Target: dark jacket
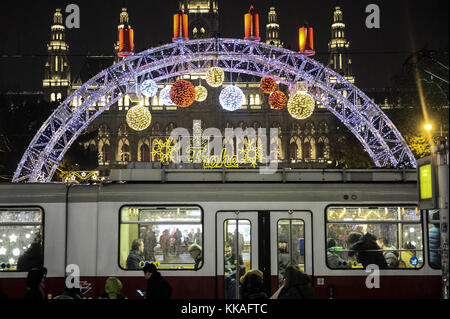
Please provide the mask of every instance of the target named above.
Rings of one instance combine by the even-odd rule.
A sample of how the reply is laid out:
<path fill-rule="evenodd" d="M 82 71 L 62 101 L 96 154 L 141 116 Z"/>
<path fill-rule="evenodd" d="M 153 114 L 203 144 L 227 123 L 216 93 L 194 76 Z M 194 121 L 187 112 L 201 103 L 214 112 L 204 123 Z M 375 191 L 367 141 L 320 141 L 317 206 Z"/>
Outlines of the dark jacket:
<path fill-rule="evenodd" d="M 134 251 L 132 250 L 129 255 L 126 262 L 127 269 L 141 269 L 140 262 L 144 262 L 144 258 L 140 255 L 138 251 Z"/>
<path fill-rule="evenodd" d="M 19 257 L 17 264 L 17 270 L 20 271 L 27 271 L 27 272 L 34 268 L 39 268 L 43 266 L 42 249 L 41 245 L 38 243 L 32 243 L 28 249 Z"/>
<path fill-rule="evenodd" d="M 309 276 L 305 274 L 300 274 L 300 275 L 296 282 L 291 286 L 286 286 L 282 288 L 278 296 L 278 299 L 314 299 L 314 289 L 310 282 Z"/>
<path fill-rule="evenodd" d="M 362 264 L 364 268 L 371 264 L 379 265 L 377 266 L 381 269 L 385 269 L 388 268 L 385 258 L 381 249 L 376 242 L 376 238 L 368 233 L 362 236 L 361 236 L 359 240 L 351 246 L 348 254 L 350 257 L 356 254 L 357 261 Z"/>
<path fill-rule="evenodd" d="M 240 293 L 242 300 L 262 299 L 266 299 L 268 298 L 267 294 L 263 292 L 263 287 L 264 289 L 262 278 L 257 275 L 253 274 L 250 274 L 246 275 L 243 283 L 241 284 L 240 289 Z"/>
<path fill-rule="evenodd" d="M 27 276 L 27 285 L 26 292 L 24 298 L 25 299 L 45 299 L 44 287 L 42 283 L 42 279 L 44 276 L 44 271 L 41 267 L 40 269 L 34 269 L 30 270 Z"/>
<path fill-rule="evenodd" d="M 194 269 L 197 270 L 202 266 L 202 256 L 200 253 L 199 257 L 198 255 L 196 259 L 195 257 L 194 263 L 195 261 Z"/>
<path fill-rule="evenodd" d="M 440 244 L 440 228 L 434 225 L 433 226 L 429 231 L 429 237 L 430 259 L 430 263 L 434 266 L 440 267 L 441 265 L 441 258 L 439 254 Z"/>
<path fill-rule="evenodd" d="M 168 281 L 164 278 L 162 276 L 159 272 L 154 272 L 151 276 L 147 281 L 146 299 L 170 299 L 172 294 L 172 288 Z"/>

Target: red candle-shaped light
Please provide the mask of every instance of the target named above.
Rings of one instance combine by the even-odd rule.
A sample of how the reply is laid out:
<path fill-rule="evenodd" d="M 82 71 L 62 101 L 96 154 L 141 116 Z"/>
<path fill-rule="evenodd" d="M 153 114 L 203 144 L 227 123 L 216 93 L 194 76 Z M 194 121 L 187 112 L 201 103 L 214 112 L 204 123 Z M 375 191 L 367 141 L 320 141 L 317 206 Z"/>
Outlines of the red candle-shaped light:
<path fill-rule="evenodd" d="M 183 13 L 183 8 L 181 5 L 178 13 L 174 15 L 174 36 L 172 39 L 173 43 L 174 42 L 186 41 L 189 40 L 188 35 L 188 15 Z"/>
<path fill-rule="evenodd" d="M 299 45 L 300 53 L 304 54 L 308 56 L 311 56 L 315 54 L 314 48 L 313 37 L 313 29 L 314 28 L 305 26 L 306 27 L 303 27 L 299 28 Z"/>
<path fill-rule="evenodd" d="M 244 40 L 248 40 L 255 41 L 259 42 L 261 39 L 259 35 L 259 14 L 255 13 L 253 5 L 252 4 L 249 11 L 245 16 L 244 21 L 245 19 L 245 35 Z"/>
<path fill-rule="evenodd" d="M 119 50 L 117 54 L 120 57 L 126 57 L 134 54 L 134 32 L 132 28 L 129 28 L 126 24 L 125 27 L 120 29 L 119 30 Z"/>

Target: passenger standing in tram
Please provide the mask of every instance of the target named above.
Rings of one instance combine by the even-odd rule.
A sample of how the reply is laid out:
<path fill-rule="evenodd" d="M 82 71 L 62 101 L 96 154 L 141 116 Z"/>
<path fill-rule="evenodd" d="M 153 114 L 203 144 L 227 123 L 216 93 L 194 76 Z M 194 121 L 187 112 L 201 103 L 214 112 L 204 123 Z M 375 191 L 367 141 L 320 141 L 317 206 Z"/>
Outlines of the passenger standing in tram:
<path fill-rule="evenodd" d="M 144 251 L 144 244 L 142 239 L 134 239 L 132 245 L 131 250 L 127 259 L 126 263 L 127 269 L 141 269 L 142 267 L 140 263 L 145 261 L 142 255 Z"/>
<path fill-rule="evenodd" d="M 169 251 L 170 245 L 170 240 L 169 231 L 167 228 L 165 231 L 164 229 L 162 236 L 161 234 L 159 242 L 163 253 L 163 257 L 164 261 L 166 261 L 168 256 L 167 256 Z"/>
<path fill-rule="evenodd" d="M 429 230 L 429 237 L 428 235 L 430 254 L 429 252 L 430 258 L 430 263 L 433 267 L 438 268 L 442 267 L 441 266 L 440 245 L 440 229 L 439 224 L 435 224 L 433 223 L 431 228 Z M 431 217 L 431 220 L 435 222 L 440 221 L 440 217 L 439 212 L 434 212 Z"/>
<path fill-rule="evenodd" d="M 193 244 L 189 247 L 188 251 L 190 255 L 194 260 L 195 264 L 193 269 L 197 270 L 201 267 L 202 263 L 202 249 L 199 245 L 195 244 Z"/>
<path fill-rule="evenodd" d="M 197 230 L 194 236 L 194 242 L 200 246 L 204 246 L 202 244 L 202 234 L 199 227 L 198 229 L 197 227 Z"/>
<path fill-rule="evenodd" d="M 245 268 L 242 257 L 239 253 L 238 257 L 232 250 L 230 243 L 226 243 L 225 246 L 224 263 L 225 285 L 225 298 L 230 299 L 237 299 L 236 293 L 237 283 L 236 277 L 240 278 L 241 274 L 245 274 Z"/>
<path fill-rule="evenodd" d="M 149 300 L 166 299 L 170 299 L 172 294 L 172 288 L 168 281 L 157 271 L 157 266 L 153 263 L 146 263 L 143 269 L 144 273 L 144 276 L 147 281 L 147 287 L 146 291 L 145 298 Z"/>
<path fill-rule="evenodd" d="M 308 275 L 304 273 L 291 264 L 286 269 L 284 277 L 282 281 L 282 285 L 278 291 L 270 299 L 314 299 L 314 289 L 311 284 L 311 281 Z"/>
<path fill-rule="evenodd" d="M 45 285 L 45 279 L 47 274 L 47 270 L 44 266 L 43 268 L 34 268 L 28 272 L 27 279 L 27 286 L 25 295 L 23 299 L 36 299 L 41 300 L 46 298 L 44 291 Z"/>
<path fill-rule="evenodd" d="M 39 268 L 43 266 L 42 248 L 41 241 L 41 237 L 39 232 L 37 236 L 28 249 L 18 258 L 17 265 L 17 271 L 29 271 L 34 268 Z"/>
<path fill-rule="evenodd" d="M 144 235 L 144 256 L 145 260 L 150 261 L 156 261 L 155 255 L 154 254 L 154 248 L 157 244 L 157 241 L 156 237 L 155 232 L 153 229 L 153 227 L 149 226 L 146 231 Z"/>
<path fill-rule="evenodd" d="M 245 300 L 258 299 L 266 299 L 268 298 L 267 294 L 263 291 L 264 287 L 263 282 L 263 274 L 260 270 L 256 269 L 248 270 L 244 275 L 240 277 L 240 293 L 241 299 Z"/>
<path fill-rule="evenodd" d="M 358 262 L 358 263 L 362 264 L 364 268 L 371 264 L 377 265 L 380 269 L 384 269 L 388 268 L 386 261 L 380 248 L 376 242 L 376 237 L 369 233 L 367 233 L 359 237 L 359 240 L 354 243 L 350 246 L 348 255 L 351 257 L 355 254 Z"/>
<path fill-rule="evenodd" d="M 177 227 L 176 230 L 173 235 L 174 241 L 174 252 L 175 256 L 179 256 L 182 242 L 182 234 L 181 232 Z"/>
<path fill-rule="evenodd" d="M 288 249 L 288 240 L 286 235 L 282 234 L 283 235 L 279 235 L 278 244 L 278 266 L 280 278 L 283 278 L 285 271 L 287 267 L 290 263 L 290 255 Z"/>
<path fill-rule="evenodd" d="M 383 251 L 383 255 L 387 264 L 388 268 L 397 268 L 399 263 L 398 258 L 398 252 L 394 246 L 390 246 L 388 241 L 386 237 L 382 237 L 378 239 L 377 238 L 377 243 Z"/>

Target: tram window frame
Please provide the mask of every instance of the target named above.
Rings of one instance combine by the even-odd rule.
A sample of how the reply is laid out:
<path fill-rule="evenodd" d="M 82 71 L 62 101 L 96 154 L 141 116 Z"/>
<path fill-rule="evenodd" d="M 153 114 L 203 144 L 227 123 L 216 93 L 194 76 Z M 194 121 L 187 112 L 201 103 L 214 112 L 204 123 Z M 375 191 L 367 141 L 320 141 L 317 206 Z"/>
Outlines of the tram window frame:
<path fill-rule="evenodd" d="M 306 252 L 306 224 L 304 219 L 300 218 L 291 218 L 293 219 L 285 218 L 281 218 L 277 220 L 276 221 L 276 226 L 277 232 L 276 236 L 277 250 L 277 259 L 276 257 L 277 263 L 276 262 L 277 272 L 277 279 L 278 281 L 280 276 L 279 259 L 278 247 L 279 241 L 279 222 L 282 221 L 290 221 L 288 222 L 297 221 L 301 221 L 303 226 L 304 245 L 305 249 L 304 260 L 304 267 L 303 265 L 304 271 L 303 271 L 306 275 L 306 267 L 307 263 Z M 289 251 L 290 259 L 289 264 L 286 266 L 292 265 L 292 250 Z M 292 225 L 291 222 L 290 225 Z M 292 245 L 292 240 L 291 243 Z"/>
<path fill-rule="evenodd" d="M 131 204 L 130 205 L 124 204 L 119 209 L 118 217 L 119 221 L 118 225 L 119 229 L 118 252 L 118 259 L 117 261 L 120 269 L 126 271 L 142 271 L 142 269 L 130 269 L 122 267 L 120 262 L 121 256 L 121 225 L 130 225 L 130 223 L 122 223 L 122 208 L 139 208 L 143 207 L 148 208 L 198 208 L 200 211 L 200 223 L 195 225 L 201 226 L 202 232 L 202 260 L 201 264 L 199 268 L 195 269 L 195 267 L 191 269 L 185 268 L 162 268 L 164 269 L 158 268 L 158 271 L 197 271 L 201 270 L 204 266 L 205 262 L 205 253 L 204 246 L 205 242 L 204 233 L 204 208 L 197 204 L 141 204 L 143 205 Z M 153 224 L 148 222 L 142 223 L 137 223 L 137 225 Z M 182 265 L 180 264 L 166 264 L 169 265 Z M 193 261 L 191 265 L 196 265 Z"/>
<path fill-rule="evenodd" d="M 345 205 L 339 204 L 330 204 L 325 207 L 324 212 L 324 225 L 325 247 L 324 251 L 325 257 L 325 263 L 326 267 L 330 270 L 337 271 L 364 271 L 364 268 L 331 268 L 328 263 L 327 253 L 328 251 L 327 245 L 328 237 L 328 225 L 333 223 L 328 220 L 328 211 L 330 207 L 338 208 L 373 207 L 381 208 L 404 207 L 413 207 L 419 210 L 420 222 L 415 222 L 409 223 L 419 225 L 422 232 L 421 236 L 422 248 L 422 264 L 420 267 L 410 268 L 391 268 L 381 269 L 384 271 L 391 271 L 406 270 L 417 271 L 423 268 L 426 262 L 425 251 L 424 232 L 425 232 L 423 220 L 423 212 L 419 209 L 417 205 L 413 204 L 381 204 L 379 203 L 375 204 L 365 203 L 363 204 L 349 204 Z M 353 223 L 356 224 L 364 224 L 364 221 L 360 222 L 355 222 L 349 221 L 349 224 Z M 400 223 L 397 221 L 392 221 L 392 224 L 409 224 L 407 223 Z M 366 224 L 376 224 L 376 221 L 373 221 Z M 400 235 L 397 230 L 397 241 Z M 397 249 L 401 250 L 400 248 Z"/>
<path fill-rule="evenodd" d="M 435 267 L 431 262 L 431 258 L 430 253 L 431 253 L 430 246 L 429 229 L 430 230 L 429 226 L 433 224 L 438 224 L 440 229 L 440 220 L 436 222 L 432 222 L 430 214 L 432 210 L 425 210 L 426 217 L 427 243 L 427 259 L 429 266 L 433 269 L 437 270 L 441 270 L 442 268 L 442 258 L 441 260 L 441 264 L 439 267 Z M 441 255 L 441 259 L 442 257 L 442 251 L 440 247 L 439 251 Z M 437 209 L 433 211 L 440 213 L 440 210 Z"/>
<path fill-rule="evenodd" d="M 23 210 L 27 209 L 32 210 L 39 210 L 41 214 L 41 221 L 39 225 L 40 227 L 41 225 L 41 238 L 42 246 L 41 244 L 42 263 L 42 267 L 44 267 L 45 263 L 45 211 L 43 207 L 41 206 L 35 205 L 37 206 L 0 206 L 0 211 L 5 210 Z M 0 273 L 26 273 L 30 270 L 25 270 L 21 271 L 17 270 L 17 263 L 16 265 L 16 270 L 0 270 Z M 17 223 L 17 226 L 28 226 L 25 224 L 21 223 Z M 2 223 L 0 223 L 0 227 L 2 227 Z M 34 225 L 29 225 L 32 226 Z"/>

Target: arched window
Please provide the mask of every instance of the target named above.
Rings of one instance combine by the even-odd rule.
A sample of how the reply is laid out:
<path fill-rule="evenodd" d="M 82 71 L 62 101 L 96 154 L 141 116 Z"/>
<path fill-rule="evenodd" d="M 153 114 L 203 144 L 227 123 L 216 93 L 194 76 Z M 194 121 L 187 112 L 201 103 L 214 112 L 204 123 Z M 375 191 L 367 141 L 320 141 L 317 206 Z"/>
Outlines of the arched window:
<path fill-rule="evenodd" d="M 257 94 L 255 96 L 255 105 L 260 105 L 260 96 L 261 95 Z"/>
<path fill-rule="evenodd" d="M 318 142 L 316 146 L 316 155 L 318 159 L 323 159 L 325 154 L 325 146 L 323 142 L 321 141 Z"/>
<path fill-rule="evenodd" d="M 124 143 L 121 148 L 121 161 L 124 162 L 129 162 L 130 160 L 130 150 L 129 145 Z"/>
<path fill-rule="evenodd" d="M 254 105 L 255 103 L 255 98 L 253 94 L 252 93 L 249 97 L 249 105 Z"/>
<path fill-rule="evenodd" d="M 193 30 L 193 35 L 195 36 L 198 32 L 198 30 L 195 26 Z"/>
<path fill-rule="evenodd" d="M 303 143 L 302 151 L 303 155 L 303 159 L 310 159 L 311 157 L 311 143 L 308 141 Z"/>
<path fill-rule="evenodd" d="M 51 93 L 51 96 L 50 101 L 52 102 L 56 101 L 56 97 L 55 93 Z"/>
<path fill-rule="evenodd" d="M 101 161 L 104 163 L 108 163 L 110 161 L 110 157 L 111 149 L 109 143 L 109 142 L 105 143 L 104 143 L 101 149 Z"/>
<path fill-rule="evenodd" d="M 150 150 L 149 146 L 145 143 L 141 145 L 140 150 L 140 160 L 143 162 L 149 162 L 150 160 Z"/>

